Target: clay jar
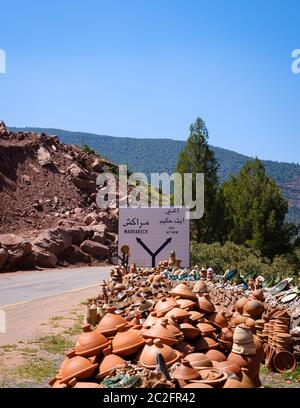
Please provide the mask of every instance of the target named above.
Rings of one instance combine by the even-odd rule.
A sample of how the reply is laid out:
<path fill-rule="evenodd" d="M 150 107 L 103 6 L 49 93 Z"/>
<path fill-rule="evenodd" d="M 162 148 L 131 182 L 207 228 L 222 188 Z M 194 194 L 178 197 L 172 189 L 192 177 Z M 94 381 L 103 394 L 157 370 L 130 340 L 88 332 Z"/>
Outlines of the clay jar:
<path fill-rule="evenodd" d="M 176 301 L 172 298 L 168 298 L 164 297 L 158 301 L 155 306 L 155 310 L 157 313 L 157 317 L 159 317 L 163 316 L 174 308 L 178 307 L 178 305 Z"/>
<path fill-rule="evenodd" d="M 192 353 L 185 356 L 185 360 L 188 360 L 193 367 L 197 369 L 199 368 L 212 367 L 213 365 L 212 361 L 209 359 L 208 359 L 206 355 L 202 353 Z"/>
<path fill-rule="evenodd" d="M 118 332 L 115 336 L 112 341 L 112 353 L 116 354 L 123 357 L 133 354 L 139 350 L 143 346 L 145 342 L 143 338 L 135 331 L 131 330 L 127 330 L 129 326 L 125 325 L 121 325 L 117 327 Z"/>
<path fill-rule="evenodd" d="M 168 324 L 168 320 L 166 319 L 161 319 L 159 322 L 155 323 L 152 327 L 147 329 L 143 329 L 142 332 L 143 337 L 147 339 L 148 338 L 153 339 L 157 338 L 161 340 L 164 344 L 171 346 L 179 342 L 179 341 L 173 332 L 172 332 L 167 328 Z"/>
<path fill-rule="evenodd" d="M 183 334 L 185 339 L 188 340 L 192 340 L 201 334 L 199 328 L 195 327 L 192 325 L 188 323 L 183 323 L 180 325 L 180 329 Z"/>
<path fill-rule="evenodd" d="M 88 359 L 80 356 L 76 356 L 66 360 L 64 363 L 60 374 L 62 378 L 60 380 L 61 383 L 67 383 L 75 378 L 79 380 L 83 380 L 93 376 L 95 371 L 99 364 L 94 364 Z"/>
<path fill-rule="evenodd" d="M 260 301 L 254 300 L 250 300 L 245 304 L 243 309 L 244 315 L 246 315 L 251 317 L 255 319 L 256 318 L 260 318 L 264 311 L 264 305 Z"/>
<path fill-rule="evenodd" d="M 180 352 L 163 343 L 158 339 L 153 340 L 148 339 L 141 353 L 139 358 L 139 362 L 145 367 L 151 369 L 155 369 L 157 365 L 157 356 L 159 353 L 162 354 L 167 366 L 169 367 L 177 361 L 178 361 L 181 355 Z"/>
<path fill-rule="evenodd" d="M 200 378 L 200 375 L 198 371 L 194 368 L 193 367 L 188 360 L 182 360 L 181 364 L 173 371 L 172 375 L 174 379 L 187 381 L 191 380 L 195 380 Z"/>
<path fill-rule="evenodd" d="M 166 314 L 165 316 L 168 318 L 170 317 L 175 319 L 177 322 L 181 322 L 189 317 L 189 312 L 185 310 L 178 307 L 175 307 L 167 313 Z"/>
<path fill-rule="evenodd" d="M 118 367 L 120 367 L 124 366 L 126 362 L 120 357 L 116 355 L 112 354 L 110 354 L 110 349 L 108 348 L 104 350 L 103 349 L 104 358 L 101 363 L 99 369 L 98 379 L 102 379 L 108 375 L 111 371 Z"/>
<path fill-rule="evenodd" d="M 123 324 L 127 324 L 127 322 L 123 317 L 113 313 L 114 309 L 115 308 L 107 308 L 107 312 L 102 319 L 98 325 L 98 326 L 96 330 L 105 336 L 109 337 L 114 336 L 117 332 L 117 326 Z"/>
<path fill-rule="evenodd" d="M 189 286 L 184 283 L 180 283 L 174 288 L 170 291 L 170 294 L 175 297 L 178 296 L 183 299 L 187 299 L 194 300 L 196 299 L 196 297 L 195 293 L 191 290 Z"/>
<path fill-rule="evenodd" d="M 241 314 L 243 313 L 243 309 L 245 305 L 248 301 L 248 298 L 246 297 L 242 297 L 239 299 L 238 300 L 235 305 L 235 309 Z"/>
<path fill-rule="evenodd" d="M 232 351 L 239 354 L 249 355 L 253 355 L 256 354 L 256 348 L 254 342 L 253 336 L 250 328 L 244 324 L 238 325 L 235 329 L 233 337 L 233 344 Z"/>
<path fill-rule="evenodd" d="M 212 302 L 205 296 L 198 296 L 197 301 L 197 305 L 200 311 L 204 313 L 211 313 L 215 311 L 215 308 Z"/>
<path fill-rule="evenodd" d="M 111 343 L 108 339 L 100 333 L 96 331 L 91 331 L 90 326 L 86 325 L 84 328 L 84 333 L 80 334 L 77 340 L 75 347 L 75 351 L 76 355 L 81 356 L 89 357 L 94 356 L 100 353 L 100 351 L 107 347 Z"/>

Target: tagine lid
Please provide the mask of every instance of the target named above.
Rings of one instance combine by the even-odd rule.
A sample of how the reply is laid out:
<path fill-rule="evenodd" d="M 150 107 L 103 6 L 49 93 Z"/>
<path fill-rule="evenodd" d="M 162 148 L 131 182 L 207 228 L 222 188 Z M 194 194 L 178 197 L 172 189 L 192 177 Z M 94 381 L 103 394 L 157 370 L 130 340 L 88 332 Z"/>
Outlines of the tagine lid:
<path fill-rule="evenodd" d="M 160 353 L 163 357 L 165 361 L 167 366 L 169 367 L 180 359 L 181 353 L 178 351 L 167 345 L 162 343 L 161 340 L 157 339 L 151 340 L 153 339 L 148 339 L 140 355 L 139 360 L 144 367 L 152 369 L 155 369 L 157 365 L 157 355 Z"/>
<path fill-rule="evenodd" d="M 127 351 L 134 347 L 138 346 L 139 345 L 143 345 L 146 341 L 141 337 L 137 331 L 133 330 L 128 330 L 128 325 L 123 324 L 123 325 L 116 326 L 118 331 L 117 333 L 114 337 L 112 341 L 112 349 L 113 353 L 115 353 Z"/>
<path fill-rule="evenodd" d="M 162 319 L 154 324 L 153 326 L 148 329 L 143 329 L 142 333 L 145 338 L 158 338 L 162 340 L 168 340 L 173 342 L 177 344 L 178 340 L 174 333 L 173 333 L 167 328 L 168 326 L 168 320 L 166 319 Z"/>
<path fill-rule="evenodd" d="M 122 324 L 126 324 L 127 322 L 123 317 L 114 313 L 113 312 L 114 308 L 108 308 L 108 313 L 106 313 L 99 323 L 97 329 L 100 333 L 104 335 L 107 334 L 109 335 L 112 331 L 116 332 L 116 328 L 117 326 Z"/>
<path fill-rule="evenodd" d="M 88 359 L 81 356 L 76 356 L 71 358 L 64 362 L 64 365 L 61 371 L 61 382 L 67 382 L 74 378 L 75 378 L 84 374 L 85 373 L 91 372 L 97 368 L 98 364 L 94 364 Z"/>
<path fill-rule="evenodd" d="M 181 364 L 173 371 L 172 375 L 174 379 L 181 380 L 192 380 L 199 379 L 200 377 L 199 371 L 198 371 L 194 368 L 192 366 L 188 360 L 182 360 Z"/>
<path fill-rule="evenodd" d="M 195 294 L 189 286 L 182 282 L 180 283 L 170 291 L 170 294 L 173 296 L 179 296 L 182 298 L 193 300 L 197 299 Z"/>
<path fill-rule="evenodd" d="M 108 346 L 111 342 L 103 335 L 99 332 L 95 331 L 86 331 L 79 335 L 79 336 L 76 343 L 75 348 L 76 355 L 83 355 L 87 353 L 91 353 L 100 351 Z"/>

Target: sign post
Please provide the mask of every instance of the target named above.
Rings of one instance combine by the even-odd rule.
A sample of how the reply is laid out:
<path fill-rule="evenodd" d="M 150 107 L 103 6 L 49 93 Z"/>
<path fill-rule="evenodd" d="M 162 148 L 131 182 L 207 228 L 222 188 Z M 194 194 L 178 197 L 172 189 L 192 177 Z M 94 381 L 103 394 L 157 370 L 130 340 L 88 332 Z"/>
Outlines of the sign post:
<path fill-rule="evenodd" d="M 189 266 L 189 219 L 185 218 L 187 208 L 166 208 L 160 207 L 158 208 L 119 208 L 119 258 L 122 259 L 125 252 L 129 263 L 134 263 L 140 267 L 155 267 L 161 260 L 168 259 L 170 251 L 174 250 L 178 258 L 182 260 L 182 266 Z"/>

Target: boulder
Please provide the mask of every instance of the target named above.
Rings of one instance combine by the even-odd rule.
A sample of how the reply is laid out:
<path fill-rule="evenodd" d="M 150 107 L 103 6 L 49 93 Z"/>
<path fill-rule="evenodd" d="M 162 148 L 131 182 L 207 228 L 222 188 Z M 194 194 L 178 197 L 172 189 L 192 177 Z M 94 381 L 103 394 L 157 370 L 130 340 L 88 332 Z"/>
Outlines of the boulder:
<path fill-rule="evenodd" d="M 84 217 L 84 222 L 86 225 L 90 225 L 95 221 L 99 221 L 99 215 L 97 214 L 98 213 L 92 212 L 88 214 L 87 214 L 85 218 Z"/>
<path fill-rule="evenodd" d="M 70 247 L 66 248 L 60 256 L 60 260 L 66 261 L 70 264 L 83 263 L 91 263 L 91 259 L 89 255 L 83 252 L 79 247 L 75 245 L 71 245 Z"/>
<path fill-rule="evenodd" d="M 34 256 L 35 260 L 35 265 L 44 268 L 54 268 L 56 265 L 58 260 L 56 256 L 56 255 L 36 246 L 34 246 L 33 251 Z"/>
<path fill-rule="evenodd" d="M 87 240 L 82 243 L 80 247 L 83 252 L 93 255 L 93 256 L 105 259 L 109 256 L 109 247 L 100 243 L 89 240 Z"/>
<path fill-rule="evenodd" d="M 94 232 L 92 240 L 99 243 L 104 244 L 106 243 L 107 233 L 107 228 L 105 224 L 96 224 L 98 225 L 93 225 L 92 228 Z"/>
<path fill-rule="evenodd" d="M 74 181 L 75 186 L 81 189 L 89 191 L 95 191 L 96 189 L 96 184 L 95 182 L 91 180 L 87 180 L 79 178 L 73 178 L 73 183 Z"/>
<path fill-rule="evenodd" d="M 55 229 L 46 231 L 39 235 L 34 241 L 34 245 L 44 249 L 49 252 L 57 256 L 57 255 L 61 254 L 64 250 L 72 244 L 72 239 L 69 233 L 65 229 L 61 228 L 57 228 Z"/>
<path fill-rule="evenodd" d="M 68 167 L 67 171 L 75 178 L 86 179 L 88 178 L 87 175 L 83 169 L 76 164 L 74 163 Z"/>
<path fill-rule="evenodd" d="M 31 253 L 32 247 L 31 243 L 22 237 L 14 234 L 0 234 L 0 244 L 1 246 L 6 248 L 10 256 L 14 254 L 19 256 L 22 257 L 29 255 Z"/>
<path fill-rule="evenodd" d="M 103 172 L 102 165 L 99 159 L 96 159 L 92 164 L 91 166 L 93 170 L 97 173 L 101 173 Z"/>
<path fill-rule="evenodd" d="M 2 248 L 0 248 L 0 271 L 3 268 L 8 258 L 8 254 L 6 250 Z"/>
<path fill-rule="evenodd" d="M 41 166 L 45 166 L 53 163 L 52 162 L 51 156 L 49 152 L 45 147 L 41 146 L 41 148 L 40 146 L 37 153 L 38 159 L 38 160 Z"/>

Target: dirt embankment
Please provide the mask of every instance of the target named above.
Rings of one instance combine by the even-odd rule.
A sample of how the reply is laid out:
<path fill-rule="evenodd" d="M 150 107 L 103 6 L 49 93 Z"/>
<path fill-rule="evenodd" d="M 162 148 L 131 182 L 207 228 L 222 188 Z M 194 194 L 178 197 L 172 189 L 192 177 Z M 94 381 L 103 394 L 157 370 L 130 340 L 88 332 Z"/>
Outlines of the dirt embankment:
<path fill-rule="evenodd" d="M 68 146 L 60 142 L 57 136 L 50 136 L 28 132 L 15 133 L 8 130 L 3 122 L 0 122 L 0 271 L 4 271 L 37 267 L 52 267 L 71 264 L 97 264 L 111 259 L 116 256 L 117 246 L 117 228 L 118 210 L 100 210 L 96 204 L 96 197 L 100 187 L 95 184 L 99 173 L 115 172 L 116 168 L 114 164 L 91 153 L 86 152 L 75 146 Z"/>

